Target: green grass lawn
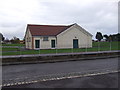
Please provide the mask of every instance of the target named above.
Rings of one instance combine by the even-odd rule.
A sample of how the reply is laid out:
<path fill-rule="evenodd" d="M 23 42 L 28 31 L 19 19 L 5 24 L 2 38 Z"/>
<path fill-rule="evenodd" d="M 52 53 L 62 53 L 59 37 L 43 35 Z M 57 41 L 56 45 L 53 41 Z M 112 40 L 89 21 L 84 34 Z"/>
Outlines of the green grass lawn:
<path fill-rule="evenodd" d="M 110 42 L 101 42 L 99 43 L 100 47 L 98 50 L 98 42 L 93 42 L 93 47 L 91 48 L 86 48 L 88 49 L 84 48 L 70 49 L 56 49 L 58 50 L 54 49 L 40 50 L 27 50 L 23 51 L 18 48 L 3 48 L 3 51 L 17 51 L 15 52 L 3 52 L 2 55 L 18 55 L 33 54 L 42 54 L 57 53 L 69 53 L 74 52 L 72 53 L 77 52 L 84 52 L 88 51 L 86 52 L 99 51 L 97 50 L 102 51 L 106 51 L 110 50 Z M 111 42 L 111 50 L 120 50 L 119 46 L 120 42 Z M 17 47 L 19 44 L 16 44 Z M 14 46 L 16 45 L 11 44 Z M 20 45 L 23 46 L 25 45 Z"/>
<path fill-rule="evenodd" d="M 25 46 L 25 44 L 2 44 L 2 46 Z"/>
<path fill-rule="evenodd" d="M 19 48 L 2 48 L 2 51 L 19 51 Z"/>

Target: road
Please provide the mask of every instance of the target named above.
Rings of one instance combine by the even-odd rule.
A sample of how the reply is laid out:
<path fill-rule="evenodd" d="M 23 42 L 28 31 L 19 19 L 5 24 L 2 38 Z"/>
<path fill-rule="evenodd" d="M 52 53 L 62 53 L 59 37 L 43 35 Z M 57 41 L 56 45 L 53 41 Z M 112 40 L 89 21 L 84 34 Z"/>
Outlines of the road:
<path fill-rule="evenodd" d="M 95 75 L 99 75 L 100 73 L 113 72 L 118 70 L 118 58 L 110 58 L 106 59 L 93 60 L 77 61 L 62 62 L 50 63 L 34 64 L 18 65 L 3 66 L 3 86 L 9 86 L 16 85 L 16 83 L 20 85 L 21 84 L 34 83 L 40 81 L 48 81 L 52 78 L 53 79 L 58 79 L 62 77 L 66 78 L 71 76 L 71 78 L 75 76 L 79 76 L 82 75 L 81 77 L 88 75 L 88 76 Z M 116 83 L 118 82 L 116 79 Z M 116 75 L 117 74 L 113 75 L 116 76 Z M 22 85 L 21 86 L 22 88 Z"/>
<path fill-rule="evenodd" d="M 109 74 L 99 75 L 86 77 L 78 78 L 74 78 L 68 79 L 56 80 L 41 82 L 34 83 L 21 85 L 10 86 L 11 89 L 12 88 L 16 88 L 16 90 L 19 88 L 27 88 L 29 90 L 29 88 L 32 88 L 34 90 L 34 88 L 118 88 L 118 73 L 111 73 L 113 74 Z M 3 87 L 5 88 L 9 88 L 9 87 Z M 120 76 L 120 73 L 119 74 Z"/>

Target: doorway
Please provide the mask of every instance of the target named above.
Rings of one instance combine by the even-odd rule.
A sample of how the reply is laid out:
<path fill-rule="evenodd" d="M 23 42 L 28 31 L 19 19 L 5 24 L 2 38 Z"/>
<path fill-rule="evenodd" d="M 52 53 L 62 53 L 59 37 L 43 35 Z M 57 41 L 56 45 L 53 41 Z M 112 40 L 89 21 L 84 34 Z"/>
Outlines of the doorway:
<path fill-rule="evenodd" d="M 51 40 L 51 48 L 55 48 L 55 40 Z"/>
<path fill-rule="evenodd" d="M 40 48 L 40 40 L 35 40 L 35 48 Z"/>
<path fill-rule="evenodd" d="M 73 48 L 78 48 L 78 39 L 73 39 Z"/>

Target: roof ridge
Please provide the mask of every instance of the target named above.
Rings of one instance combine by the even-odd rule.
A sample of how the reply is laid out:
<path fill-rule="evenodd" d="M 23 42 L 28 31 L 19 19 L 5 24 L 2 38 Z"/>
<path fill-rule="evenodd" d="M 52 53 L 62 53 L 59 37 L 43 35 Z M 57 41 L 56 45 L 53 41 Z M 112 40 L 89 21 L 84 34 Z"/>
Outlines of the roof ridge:
<path fill-rule="evenodd" d="M 71 26 L 74 24 L 70 25 L 46 25 L 34 24 L 26 24 L 29 26 L 65 26 L 63 27 L 67 26 L 65 27 Z"/>
<path fill-rule="evenodd" d="M 43 36 L 42 35 L 44 36 L 45 35 L 51 35 L 55 36 L 69 28 L 73 26 L 75 24 L 69 25 L 47 25 L 33 24 L 27 24 L 27 30 L 29 28 L 30 31 L 32 36 L 39 35 Z"/>

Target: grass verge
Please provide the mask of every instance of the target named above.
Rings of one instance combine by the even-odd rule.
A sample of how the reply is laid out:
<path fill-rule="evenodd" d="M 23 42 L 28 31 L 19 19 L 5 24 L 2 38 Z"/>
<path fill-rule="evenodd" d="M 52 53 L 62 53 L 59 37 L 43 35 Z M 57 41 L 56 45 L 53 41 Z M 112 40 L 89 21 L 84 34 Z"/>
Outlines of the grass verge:
<path fill-rule="evenodd" d="M 34 54 L 43 54 L 58 53 L 69 53 L 74 52 L 72 53 L 77 52 L 88 52 L 99 51 L 103 51 L 116 50 L 120 50 L 119 46 L 120 42 L 110 42 L 112 43 L 108 42 L 99 42 L 101 43 L 97 42 L 93 42 L 93 47 L 91 48 L 84 48 L 70 49 L 53 49 L 39 50 L 23 50 L 25 51 L 18 49 L 20 48 L 3 48 L 3 51 L 7 51 L 5 52 L 3 52 L 2 55 L 19 55 Z M 8 51 L 17 51 L 15 52 L 7 52 Z M 99 49 L 98 46 L 98 45 L 100 45 Z M 14 46 L 16 45 L 11 44 Z M 15 44 L 18 45 L 20 44 Z M 23 46 L 25 45 L 20 45 Z"/>

